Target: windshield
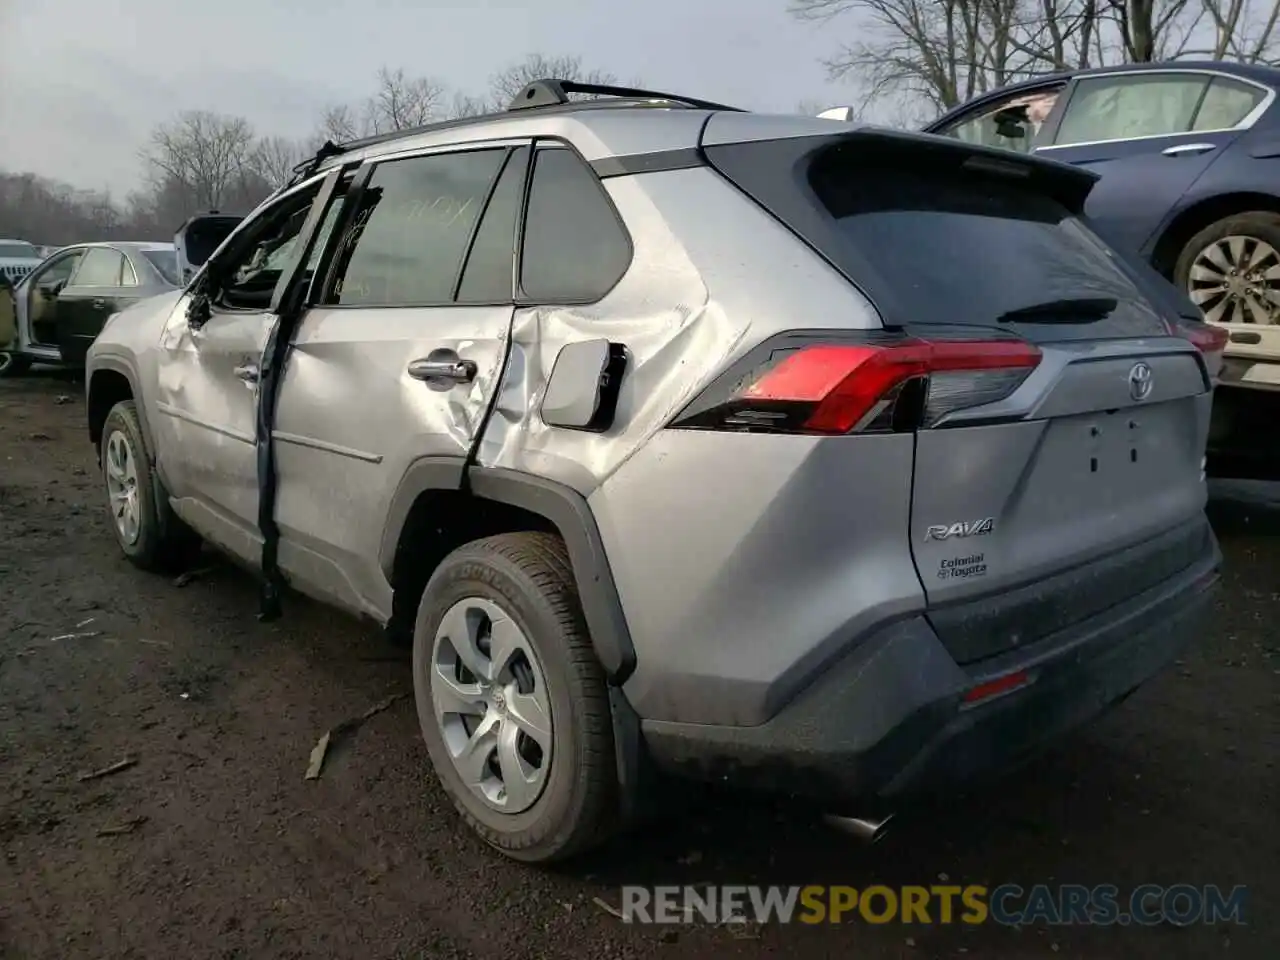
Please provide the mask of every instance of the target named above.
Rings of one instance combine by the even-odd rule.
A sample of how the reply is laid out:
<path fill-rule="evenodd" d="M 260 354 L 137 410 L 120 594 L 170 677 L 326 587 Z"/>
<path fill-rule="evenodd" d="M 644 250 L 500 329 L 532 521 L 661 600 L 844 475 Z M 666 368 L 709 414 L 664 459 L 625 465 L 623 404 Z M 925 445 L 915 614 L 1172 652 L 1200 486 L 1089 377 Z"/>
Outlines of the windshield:
<path fill-rule="evenodd" d="M 28 259 L 37 260 L 41 259 L 35 245 L 19 242 L 0 242 L 0 259 Z"/>
<path fill-rule="evenodd" d="M 155 250 L 144 250 L 143 253 L 146 258 L 157 270 L 167 282 L 176 286 L 180 284 L 176 251 L 170 250 L 159 249 Z"/>

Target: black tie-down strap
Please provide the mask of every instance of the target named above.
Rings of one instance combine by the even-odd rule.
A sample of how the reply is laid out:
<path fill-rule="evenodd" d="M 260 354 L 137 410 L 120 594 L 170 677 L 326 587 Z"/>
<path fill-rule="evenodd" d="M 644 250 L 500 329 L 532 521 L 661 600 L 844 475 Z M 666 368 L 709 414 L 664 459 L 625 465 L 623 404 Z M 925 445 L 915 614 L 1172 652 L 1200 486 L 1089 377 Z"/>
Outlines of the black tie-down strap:
<path fill-rule="evenodd" d="M 262 537 L 260 607 L 258 619 L 265 622 L 277 619 L 282 613 L 280 595 L 284 584 L 278 565 L 279 530 L 275 520 L 277 477 L 273 430 L 277 397 L 290 337 L 281 320 L 277 319 L 273 324 L 261 359 L 258 386 L 256 444 L 259 497 L 258 524 Z"/>
<path fill-rule="evenodd" d="M 312 204 L 298 237 L 296 260 L 280 279 L 273 294 L 270 312 L 274 318 L 260 362 L 256 410 L 256 445 L 259 500 L 258 525 L 262 538 L 260 607 L 259 621 L 272 621 L 282 614 L 281 597 L 284 581 L 278 565 L 279 530 L 275 518 L 277 483 L 275 447 L 273 434 L 278 394 L 283 381 L 288 353 L 293 336 L 305 309 L 306 269 L 321 221 L 333 198 L 342 174 L 342 169 L 334 169 L 325 179 Z"/>

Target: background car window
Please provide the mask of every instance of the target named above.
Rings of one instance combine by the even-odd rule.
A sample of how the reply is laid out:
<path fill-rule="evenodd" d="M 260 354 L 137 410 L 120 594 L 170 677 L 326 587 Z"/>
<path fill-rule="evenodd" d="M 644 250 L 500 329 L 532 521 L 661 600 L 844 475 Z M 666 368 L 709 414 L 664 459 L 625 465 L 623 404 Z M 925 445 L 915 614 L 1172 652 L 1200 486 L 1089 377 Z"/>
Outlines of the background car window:
<path fill-rule="evenodd" d="M 119 252 L 108 248 L 93 248 L 87 251 L 73 279 L 74 286 L 103 287 L 118 287 L 121 282 L 121 274 L 124 258 Z"/>
<path fill-rule="evenodd" d="M 522 250 L 521 287 L 526 298 L 545 303 L 588 301 L 602 297 L 621 277 L 630 262 L 631 244 L 610 202 L 590 169 L 571 151 L 563 148 L 541 149 L 535 155 Z"/>
<path fill-rule="evenodd" d="M 450 302 L 461 263 L 485 198 L 507 151 L 485 150 L 416 157 L 379 164 L 362 195 L 360 211 L 344 241 L 332 302 L 350 306 L 406 306 Z"/>
<path fill-rule="evenodd" d="M 122 258 L 120 285 L 123 287 L 137 286 L 139 282 L 133 267 L 127 257 Z"/>
<path fill-rule="evenodd" d="M 1193 129 L 1197 131 L 1223 130 L 1235 127 L 1245 119 L 1265 97 L 1265 91 L 1253 85 L 1216 76 L 1212 81 L 1196 116 Z"/>
<path fill-rule="evenodd" d="M 1037 136 L 1053 108 L 1062 89 L 1043 91 L 1005 101 L 979 116 L 963 122 L 943 131 L 945 135 L 970 143 L 1028 153 L 1038 145 Z"/>
<path fill-rule="evenodd" d="M 1071 97 L 1055 140 L 1055 146 L 1182 133 L 1188 131 L 1209 81 L 1209 76 L 1192 74 L 1157 74 L 1145 76 L 1087 78 L 1080 81 Z"/>
<path fill-rule="evenodd" d="M 528 160 L 529 148 L 521 148 L 512 153 L 504 167 L 498 183 L 483 216 L 464 269 L 458 299 L 464 303 L 511 301 L 514 267 L 514 252 L 517 222 L 521 206 L 524 178 Z"/>
<path fill-rule="evenodd" d="M 41 272 L 35 276 L 34 283 L 41 287 L 48 287 L 58 283 L 63 283 L 68 280 L 83 255 L 83 251 L 77 251 L 50 264 Z"/>

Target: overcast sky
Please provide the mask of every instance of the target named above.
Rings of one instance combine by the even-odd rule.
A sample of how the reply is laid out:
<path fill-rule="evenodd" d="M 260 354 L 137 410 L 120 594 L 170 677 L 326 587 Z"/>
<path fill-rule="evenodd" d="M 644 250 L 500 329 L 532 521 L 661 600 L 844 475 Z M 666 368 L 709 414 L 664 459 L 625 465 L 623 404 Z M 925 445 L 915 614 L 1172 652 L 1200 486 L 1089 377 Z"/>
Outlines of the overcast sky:
<path fill-rule="evenodd" d="M 258 131 L 299 137 L 311 132 L 324 105 L 366 97 L 382 64 L 440 78 L 456 88 L 482 92 L 491 73 L 529 53 L 581 56 L 585 67 L 606 70 L 624 79 L 642 78 L 649 87 L 760 109 L 791 110 L 801 99 L 838 103 L 849 93 L 826 83 L 819 59 L 839 45 L 831 30 L 791 19 L 782 0 L 229 0 L 0 0 L 0 170 L 29 170 L 82 187 L 128 192 L 142 176 L 137 154 L 153 125 L 184 109 L 206 109 L 247 117 Z M 833 28 L 846 33 L 855 26 L 845 19 Z"/>

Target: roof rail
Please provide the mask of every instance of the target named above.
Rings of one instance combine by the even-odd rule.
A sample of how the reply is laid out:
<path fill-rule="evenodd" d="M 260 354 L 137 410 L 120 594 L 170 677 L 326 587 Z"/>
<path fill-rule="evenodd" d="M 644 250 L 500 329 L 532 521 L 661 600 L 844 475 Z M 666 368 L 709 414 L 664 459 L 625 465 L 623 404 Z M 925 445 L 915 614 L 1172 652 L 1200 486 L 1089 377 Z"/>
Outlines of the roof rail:
<path fill-rule="evenodd" d="M 634 99 L 659 100 L 699 109 L 722 111 L 743 112 L 740 108 L 698 99 L 643 89 L 582 82 L 562 79 L 546 78 L 532 81 L 521 90 L 507 107 L 508 111 L 560 106 L 570 103 L 568 95 L 573 93 Z"/>

